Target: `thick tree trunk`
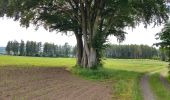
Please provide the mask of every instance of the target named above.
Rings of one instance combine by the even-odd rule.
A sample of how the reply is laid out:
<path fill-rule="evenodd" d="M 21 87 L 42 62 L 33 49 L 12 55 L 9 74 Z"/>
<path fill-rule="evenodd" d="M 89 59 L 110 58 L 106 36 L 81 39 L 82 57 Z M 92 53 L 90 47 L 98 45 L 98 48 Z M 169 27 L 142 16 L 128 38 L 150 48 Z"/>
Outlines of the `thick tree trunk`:
<path fill-rule="evenodd" d="M 81 62 L 81 66 L 84 68 L 88 68 L 92 69 L 96 67 L 97 67 L 98 62 L 97 59 L 97 50 L 96 52 L 95 48 L 92 47 L 87 49 L 89 49 L 89 53 L 88 55 L 84 46 L 82 61 Z"/>
<path fill-rule="evenodd" d="M 94 12 L 90 10 L 93 10 L 89 8 L 91 7 L 91 3 L 87 0 L 83 1 L 85 0 L 80 0 L 80 11 L 81 15 L 79 19 L 80 19 L 79 21 L 81 24 L 81 28 L 82 30 L 84 47 L 83 56 L 81 64 L 84 68 L 90 68 L 97 67 L 98 62 L 97 59 L 97 53 L 96 49 L 92 46 L 93 41 L 97 41 L 93 39 L 95 38 L 93 37 L 95 37 L 98 30 L 98 27 L 100 19 L 100 9 L 99 9 L 102 3 L 101 0 L 98 4 L 96 0 L 96 4 L 95 8 L 96 7 Z M 93 16 L 94 15 L 96 16 Z"/>
<path fill-rule="evenodd" d="M 76 60 L 76 65 L 81 66 L 81 63 L 83 55 L 83 46 L 82 35 L 80 34 L 75 34 L 77 42 L 77 52 L 76 56 L 77 60 L 76 58 L 77 62 Z"/>
<path fill-rule="evenodd" d="M 90 50 L 90 54 L 88 58 L 88 66 L 89 68 L 93 68 L 97 66 L 98 62 L 97 64 L 97 53 L 94 47 L 93 49 L 91 46 Z"/>
<path fill-rule="evenodd" d="M 88 62 L 87 54 L 84 48 L 83 53 L 83 55 L 81 63 L 81 65 L 83 68 L 87 68 Z"/>

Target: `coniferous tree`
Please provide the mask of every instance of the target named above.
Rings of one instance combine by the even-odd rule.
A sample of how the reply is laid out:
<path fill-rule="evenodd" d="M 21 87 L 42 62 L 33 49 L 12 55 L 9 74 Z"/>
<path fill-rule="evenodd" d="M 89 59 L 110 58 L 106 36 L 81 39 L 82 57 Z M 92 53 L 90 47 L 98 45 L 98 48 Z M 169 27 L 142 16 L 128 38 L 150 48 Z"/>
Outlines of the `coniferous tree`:
<path fill-rule="evenodd" d="M 27 56 L 31 56 L 31 45 L 30 41 L 27 41 L 26 44 L 26 54 Z"/>
<path fill-rule="evenodd" d="M 23 40 L 21 40 L 19 51 L 20 51 L 20 56 L 24 56 L 25 54 L 25 44 Z"/>
<path fill-rule="evenodd" d="M 69 57 L 70 49 L 70 45 L 69 47 L 68 43 L 65 43 L 63 47 L 64 51 L 64 57 Z"/>
<path fill-rule="evenodd" d="M 48 43 L 45 43 L 43 47 L 43 54 L 44 56 L 48 56 Z"/>
<path fill-rule="evenodd" d="M 36 56 L 41 56 L 41 50 L 42 44 L 43 43 L 39 42 L 37 43 L 36 44 Z"/>
<path fill-rule="evenodd" d="M 19 44 L 16 40 L 12 42 L 12 48 L 13 54 L 17 56 L 19 52 Z"/>
<path fill-rule="evenodd" d="M 12 53 L 10 53 L 12 49 L 11 48 L 12 44 L 11 46 L 11 41 L 8 41 L 7 45 L 5 51 L 6 49 L 7 54 L 10 55 Z"/>
<path fill-rule="evenodd" d="M 66 42 L 63 46 L 61 45 L 56 45 L 53 43 L 47 43 L 47 42 L 42 45 L 42 43 L 40 42 L 28 41 L 27 40 L 26 45 L 22 39 L 20 43 L 15 40 L 16 41 L 9 41 L 7 44 L 6 48 L 6 52 L 9 54 L 24 56 L 24 55 L 29 56 L 37 56 L 54 57 L 75 57 L 76 53 L 75 54 L 76 50 L 76 47 L 73 47 L 71 46 L 67 43 Z"/>

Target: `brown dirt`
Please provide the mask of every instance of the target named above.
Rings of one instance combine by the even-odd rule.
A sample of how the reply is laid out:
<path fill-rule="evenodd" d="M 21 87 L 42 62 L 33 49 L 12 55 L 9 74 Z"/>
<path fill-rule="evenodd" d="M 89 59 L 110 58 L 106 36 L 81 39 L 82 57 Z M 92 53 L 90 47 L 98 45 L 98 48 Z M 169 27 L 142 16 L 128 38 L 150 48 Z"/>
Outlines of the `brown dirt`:
<path fill-rule="evenodd" d="M 68 71 L 63 68 L 2 68 L 4 69 L 0 69 L 0 100 L 13 100 L 11 99 L 20 100 L 111 100 L 112 98 L 112 90 L 111 86 L 105 83 L 98 82 L 94 82 L 81 79 L 73 75 Z"/>
<path fill-rule="evenodd" d="M 145 75 L 141 78 L 140 83 L 140 89 L 142 93 L 143 99 L 146 100 L 156 100 L 154 95 L 153 94 L 152 90 L 150 88 L 148 81 L 148 75 Z"/>

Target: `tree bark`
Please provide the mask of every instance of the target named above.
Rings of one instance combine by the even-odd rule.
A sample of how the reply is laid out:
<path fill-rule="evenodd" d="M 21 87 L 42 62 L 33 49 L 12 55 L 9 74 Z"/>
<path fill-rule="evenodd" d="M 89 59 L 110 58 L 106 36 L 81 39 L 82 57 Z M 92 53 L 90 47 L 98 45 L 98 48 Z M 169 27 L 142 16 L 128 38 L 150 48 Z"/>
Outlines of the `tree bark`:
<path fill-rule="evenodd" d="M 83 68 L 87 68 L 88 62 L 88 58 L 86 57 L 88 57 L 86 52 L 84 48 L 83 53 L 83 55 L 81 63 L 81 65 Z"/>
<path fill-rule="evenodd" d="M 75 37 L 76 35 L 77 45 L 77 52 L 76 56 L 77 60 L 76 58 L 77 62 L 76 60 L 76 65 L 81 66 L 81 63 L 83 55 L 83 47 L 82 34 L 77 34 L 76 32 Z"/>
<path fill-rule="evenodd" d="M 91 13 L 89 6 L 90 8 L 90 3 L 87 1 L 85 1 L 81 0 L 80 3 L 81 1 L 80 5 L 81 19 L 80 24 L 81 22 L 81 28 L 82 30 L 84 47 L 83 56 L 81 64 L 84 68 L 94 68 L 92 67 L 96 66 L 97 62 L 96 58 L 97 59 L 96 53 L 97 55 L 95 48 L 92 47 L 92 42 L 94 34 L 94 32 L 97 32 L 97 28 L 99 17 L 93 19 L 95 19 L 94 23 L 93 20 L 91 23 L 92 16 L 91 18 L 91 14 L 90 11 Z"/>
<path fill-rule="evenodd" d="M 97 50 L 96 52 L 95 48 L 91 47 L 90 50 L 90 54 L 88 58 L 88 66 L 89 68 L 93 68 L 97 66 Z"/>

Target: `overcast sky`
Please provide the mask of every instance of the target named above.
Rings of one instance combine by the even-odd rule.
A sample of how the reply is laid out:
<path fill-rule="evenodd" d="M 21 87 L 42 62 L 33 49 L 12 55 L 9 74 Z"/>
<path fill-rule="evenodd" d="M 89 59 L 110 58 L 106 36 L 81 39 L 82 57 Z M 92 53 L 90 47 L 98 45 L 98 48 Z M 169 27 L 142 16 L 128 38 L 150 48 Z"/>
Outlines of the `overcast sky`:
<path fill-rule="evenodd" d="M 49 32 L 42 28 L 44 27 L 39 28 L 39 30 L 35 31 L 35 27 L 33 26 L 29 27 L 28 29 L 21 27 L 20 26 L 19 22 L 16 22 L 11 19 L 4 18 L 0 18 L 0 46 L 6 46 L 7 42 L 10 40 L 16 40 L 18 41 L 23 40 L 25 41 L 30 40 L 40 42 L 49 42 L 57 44 L 62 45 L 66 42 L 67 42 L 71 45 L 76 45 L 76 41 L 74 35 L 73 36 L 70 32 L 69 36 L 63 35 L 61 34 L 63 33 Z M 154 42 L 155 43 L 158 41 L 156 40 L 155 39 L 155 34 L 159 32 L 163 27 L 164 26 L 160 26 L 153 28 L 153 26 L 149 26 L 146 30 L 143 25 L 141 25 L 135 29 L 127 29 L 125 30 L 129 33 L 126 36 L 126 40 L 121 44 L 146 44 L 152 46 Z M 116 40 L 116 38 L 112 37 L 109 38 L 110 43 L 114 44 L 118 44 Z"/>

